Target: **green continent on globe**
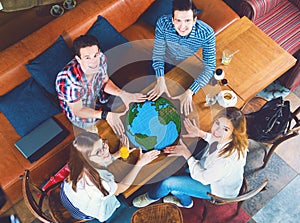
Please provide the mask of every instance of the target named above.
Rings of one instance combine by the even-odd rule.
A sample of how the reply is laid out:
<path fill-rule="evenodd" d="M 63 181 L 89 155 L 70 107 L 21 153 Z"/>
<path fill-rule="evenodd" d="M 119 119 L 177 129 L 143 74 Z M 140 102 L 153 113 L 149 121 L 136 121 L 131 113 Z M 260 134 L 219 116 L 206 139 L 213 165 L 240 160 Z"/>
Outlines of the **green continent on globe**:
<path fill-rule="evenodd" d="M 160 98 L 155 101 L 147 101 L 140 103 L 134 103 L 130 108 L 127 114 L 126 119 L 126 133 L 132 143 L 136 146 L 140 146 L 144 150 L 158 149 L 162 149 L 170 145 L 175 142 L 179 135 L 181 130 L 181 120 L 176 108 L 171 102 L 161 96 Z"/>
<path fill-rule="evenodd" d="M 167 99 L 161 97 L 155 101 L 156 110 L 158 111 L 159 116 L 159 120 L 160 120 L 162 124 L 169 124 L 170 121 L 172 121 L 175 123 L 177 131 L 180 132 L 181 124 L 180 116 L 178 116 L 177 111 L 174 105 L 170 103 Z M 168 106 L 166 107 L 160 108 L 160 106 L 165 106 L 163 105 L 168 104 Z"/>
<path fill-rule="evenodd" d="M 157 137 L 155 136 L 148 136 L 144 134 L 137 134 L 139 133 L 135 134 L 135 138 L 136 142 L 148 149 L 153 149 L 157 142 Z"/>

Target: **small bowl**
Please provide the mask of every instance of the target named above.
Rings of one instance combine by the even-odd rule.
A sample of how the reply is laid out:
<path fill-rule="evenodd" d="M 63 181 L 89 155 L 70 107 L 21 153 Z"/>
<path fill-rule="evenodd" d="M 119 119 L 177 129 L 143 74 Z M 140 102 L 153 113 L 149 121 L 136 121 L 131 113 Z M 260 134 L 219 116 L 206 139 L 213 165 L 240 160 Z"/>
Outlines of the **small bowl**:
<path fill-rule="evenodd" d="M 73 5 L 67 5 L 65 0 L 63 3 L 63 5 L 64 9 L 68 10 L 73 9 L 76 5 L 76 1 L 74 0 L 73 3 Z"/>
<path fill-rule="evenodd" d="M 64 10 L 63 7 L 62 7 L 59 5 L 55 5 L 53 6 L 52 6 L 50 10 L 50 14 L 55 17 L 58 17 L 64 14 Z M 57 8 L 56 10 L 54 9 Z"/>

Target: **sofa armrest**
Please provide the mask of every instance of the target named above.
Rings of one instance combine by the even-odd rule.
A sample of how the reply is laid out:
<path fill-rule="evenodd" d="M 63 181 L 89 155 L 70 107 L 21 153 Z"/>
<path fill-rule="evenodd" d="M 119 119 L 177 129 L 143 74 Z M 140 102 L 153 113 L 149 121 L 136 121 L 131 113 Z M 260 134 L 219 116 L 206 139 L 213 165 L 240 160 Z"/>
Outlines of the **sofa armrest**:
<path fill-rule="evenodd" d="M 281 2 L 284 1 L 288 1 L 286 0 L 243 0 L 240 5 L 240 16 L 247 16 L 250 20 L 254 21 L 264 15 L 269 12 Z"/>
<path fill-rule="evenodd" d="M 216 34 L 217 34 L 223 30 L 228 26 L 237 20 L 240 19 L 239 15 L 232 10 L 224 1 L 220 0 L 193 0 L 193 2 L 196 8 L 201 9 L 202 11 L 198 17 L 199 19 L 203 21 L 209 25 L 214 29 L 215 33 Z"/>

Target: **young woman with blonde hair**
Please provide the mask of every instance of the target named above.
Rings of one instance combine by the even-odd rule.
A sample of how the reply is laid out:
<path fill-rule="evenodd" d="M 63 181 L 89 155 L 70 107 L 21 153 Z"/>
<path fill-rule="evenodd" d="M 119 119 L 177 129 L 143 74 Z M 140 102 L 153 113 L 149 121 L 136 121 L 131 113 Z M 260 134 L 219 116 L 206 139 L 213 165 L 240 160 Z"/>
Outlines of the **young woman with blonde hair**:
<path fill-rule="evenodd" d="M 230 107 L 224 109 L 217 114 L 211 128 L 211 133 L 205 132 L 198 128 L 195 122 L 188 119 L 184 119 L 184 125 L 188 133 L 182 137 L 199 137 L 208 142 L 209 146 L 199 161 L 195 159 L 190 151 L 180 138 L 180 145 L 168 147 L 163 151 L 171 156 L 183 156 L 187 161 L 189 168 L 190 175 L 172 176 L 162 181 L 153 189 L 147 193 L 140 196 L 134 199 L 133 205 L 137 207 L 143 207 L 164 197 L 163 202 L 174 203 L 180 207 L 189 208 L 193 206 L 193 201 L 191 197 L 195 197 L 205 199 L 210 199 L 206 192 L 210 192 L 216 195 L 229 198 L 237 196 L 242 185 L 244 169 L 248 147 L 248 138 L 246 132 L 246 120 L 242 112 L 238 108 Z"/>

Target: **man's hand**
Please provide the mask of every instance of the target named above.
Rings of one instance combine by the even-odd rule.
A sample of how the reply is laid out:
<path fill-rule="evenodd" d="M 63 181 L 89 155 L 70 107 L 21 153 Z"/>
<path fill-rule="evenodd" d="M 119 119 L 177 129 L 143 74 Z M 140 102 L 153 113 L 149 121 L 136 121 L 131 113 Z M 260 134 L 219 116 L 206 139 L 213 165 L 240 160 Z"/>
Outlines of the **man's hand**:
<path fill-rule="evenodd" d="M 120 136 L 124 135 L 124 126 L 120 118 L 125 113 L 120 113 L 108 112 L 106 119 L 109 125 L 110 125 L 116 135 Z"/>
<path fill-rule="evenodd" d="M 158 150 L 154 150 L 144 153 L 143 154 L 141 149 L 140 148 L 140 153 L 139 158 L 136 164 L 138 166 L 144 166 L 152 161 L 157 158 L 160 153 L 160 151 Z"/>
<path fill-rule="evenodd" d="M 148 97 L 148 100 L 156 101 L 161 95 L 165 92 L 168 97 L 171 97 L 166 85 L 164 77 L 161 77 L 157 78 L 157 80 L 156 84 L 152 90 L 151 90 L 147 93 Z"/>
<path fill-rule="evenodd" d="M 185 116 L 189 115 L 189 113 L 193 111 L 192 98 L 193 92 L 189 89 L 187 89 L 184 93 L 175 97 L 172 97 L 172 99 L 178 99 L 180 102 L 180 111 L 182 115 L 184 113 Z"/>
<path fill-rule="evenodd" d="M 122 100 L 124 103 L 126 107 L 126 111 L 129 107 L 129 104 L 133 102 L 145 102 L 143 101 L 147 100 L 147 96 L 143 94 L 139 93 L 131 93 L 124 91 L 122 91 L 122 92 L 119 96 Z"/>
<path fill-rule="evenodd" d="M 166 147 L 164 150 L 164 153 L 170 154 L 167 156 L 182 156 L 186 159 L 187 159 L 192 155 L 188 148 L 187 147 L 183 142 L 181 138 L 179 141 L 179 145 Z"/>

